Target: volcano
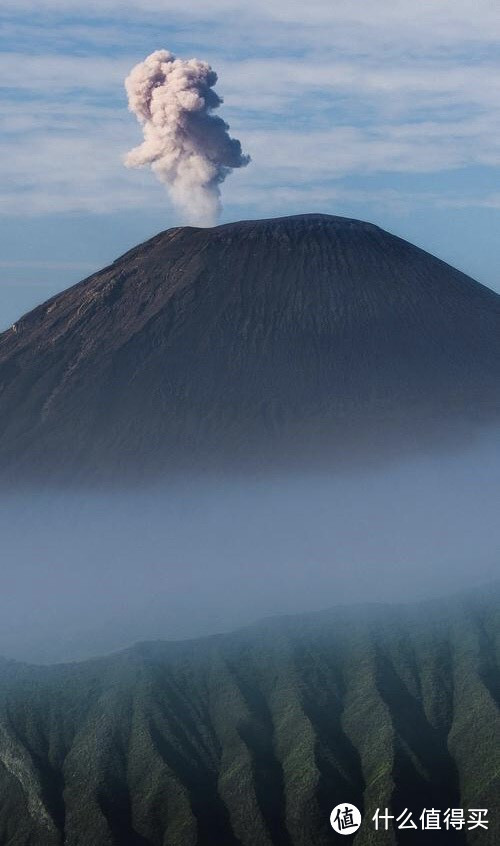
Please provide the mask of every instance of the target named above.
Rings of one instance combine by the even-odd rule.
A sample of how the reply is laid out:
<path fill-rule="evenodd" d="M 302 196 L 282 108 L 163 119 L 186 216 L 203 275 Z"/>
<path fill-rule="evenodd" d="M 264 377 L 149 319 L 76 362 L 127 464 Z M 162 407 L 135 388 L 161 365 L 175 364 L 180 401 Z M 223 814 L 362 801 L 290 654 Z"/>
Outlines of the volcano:
<path fill-rule="evenodd" d="M 122 256 L 111 265 L 37 307 L 0 336 L 0 467 L 8 479 L 53 475 L 109 478 L 161 476 L 185 467 L 334 460 L 361 451 L 377 451 L 382 443 L 416 443 L 497 420 L 500 412 L 500 296 L 427 253 L 369 223 L 327 215 L 313 214 L 275 219 L 238 222 L 207 229 L 184 227 L 167 230 Z"/>

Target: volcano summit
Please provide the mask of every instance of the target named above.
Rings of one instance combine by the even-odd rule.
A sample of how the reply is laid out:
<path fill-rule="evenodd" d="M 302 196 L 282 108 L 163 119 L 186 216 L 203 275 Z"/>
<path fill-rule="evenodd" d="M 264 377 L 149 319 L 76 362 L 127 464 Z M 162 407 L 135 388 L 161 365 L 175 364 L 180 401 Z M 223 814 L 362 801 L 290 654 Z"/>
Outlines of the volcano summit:
<path fill-rule="evenodd" d="M 58 474 L 91 479 L 162 476 L 176 469 L 271 460 L 298 462 L 339 457 L 359 449 L 376 451 L 380 444 L 405 441 L 411 444 L 499 418 L 500 405 L 500 297 L 438 259 L 371 224 L 317 213 L 277 219 L 239 222 L 206 229 L 186 227 L 167 230 L 125 254 L 110 266 L 37 307 L 0 336 L 0 464 L 9 478 Z"/>

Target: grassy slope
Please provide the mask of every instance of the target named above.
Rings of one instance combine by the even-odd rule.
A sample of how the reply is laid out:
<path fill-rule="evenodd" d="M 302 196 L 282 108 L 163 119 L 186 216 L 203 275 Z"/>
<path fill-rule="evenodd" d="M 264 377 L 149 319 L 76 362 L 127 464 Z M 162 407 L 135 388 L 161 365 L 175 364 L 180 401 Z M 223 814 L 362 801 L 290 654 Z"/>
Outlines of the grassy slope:
<path fill-rule="evenodd" d="M 0 665 L 0 839 L 1 846 L 196 846 L 322 846 L 336 840 L 328 824 L 329 811 L 338 801 L 354 801 L 370 818 L 377 806 L 412 807 L 419 813 L 423 807 L 484 807 L 490 809 L 490 830 L 476 835 L 428 834 L 433 843 L 499 844 L 500 840 L 500 605 L 498 592 L 431 604 L 419 609 L 373 608 L 275 620 L 236 634 L 177 644 L 148 643 L 108 658 L 76 664 L 41 668 L 9 663 Z M 358 846 L 395 843 L 392 833 L 376 835 L 371 824 L 363 825 L 353 842 Z M 410 833 L 397 842 L 422 842 L 423 835 Z"/>

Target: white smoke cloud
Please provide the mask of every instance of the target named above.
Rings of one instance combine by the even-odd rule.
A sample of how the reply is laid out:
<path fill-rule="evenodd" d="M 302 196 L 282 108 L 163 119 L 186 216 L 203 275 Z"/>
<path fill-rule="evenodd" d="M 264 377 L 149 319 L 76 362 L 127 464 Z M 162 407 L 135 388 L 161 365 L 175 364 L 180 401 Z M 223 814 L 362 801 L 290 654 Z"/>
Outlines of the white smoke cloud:
<path fill-rule="evenodd" d="M 130 111 L 134 113 L 143 129 L 144 142 L 126 155 L 124 161 L 127 167 L 142 167 L 149 164 L 159 180 L 167 185 L 173 201 L 187 216 L 189 222 L 198 225 L 215 225 L 221 208 L 220 185 L 232 169 L 246 166 L 251 158 L 243 154 L 240 142 L 230 137 L 228 123 L 211 113 L 222 104 L 222 100 L 213 89 L 218 77 L 208 63 L 196 59 L 182 60 L 165 50 L 158 50 L 134 67 L 125 81 Z"/>

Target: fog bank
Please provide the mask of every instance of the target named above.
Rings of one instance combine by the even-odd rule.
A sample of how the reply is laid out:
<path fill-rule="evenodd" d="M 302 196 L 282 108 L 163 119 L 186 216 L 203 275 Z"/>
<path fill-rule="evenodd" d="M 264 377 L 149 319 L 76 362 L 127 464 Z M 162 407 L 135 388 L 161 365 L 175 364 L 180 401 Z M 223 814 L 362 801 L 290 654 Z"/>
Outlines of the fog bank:
<path fill-rule="evenodd" d="M 24 660 L 49 661 L 76 659 L 120 648 L 141 639 L 190 637 L 234 628 L 267 615 L 324 608 L 338 604 L 372 601 L 414 601 L 500 578 L 500 538 L 499 505 L 500 445 L 492 438 L 458 453 L 415 459 L 387 468 L 328 477 L 320 474 L 262 478 L 258 480 L 186 480 L 160 489 L 131 493 L 13 495 L 3 501 L 0 516 L 3 589 L 0 596 L 0 654 Z"/>

